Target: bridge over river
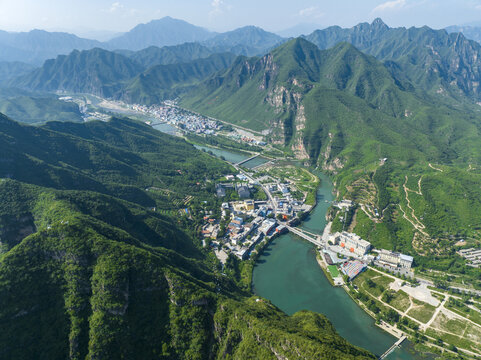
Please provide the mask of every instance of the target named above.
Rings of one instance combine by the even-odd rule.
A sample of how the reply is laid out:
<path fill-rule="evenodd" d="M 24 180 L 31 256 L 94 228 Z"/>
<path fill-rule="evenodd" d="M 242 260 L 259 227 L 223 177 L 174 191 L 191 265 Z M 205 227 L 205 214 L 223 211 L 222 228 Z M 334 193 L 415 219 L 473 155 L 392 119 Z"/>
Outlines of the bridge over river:
<path fill-rule="evenodd" d="M 396 341 L 386 352 L 382 354 L 379 358 L 381 360 L 385 359 L 388 355 L 392 353 L 396 348 L 400 347 L 400 346 L 404 340 L 406 340 L 407 337 L 403 335 L 403 336 Z"/>
<path fill-rule="evenodd" d="M 289 226 L 286 226 L 289 231 L 298 236 L 312 243 L 317 246 L 322 246 L 321 235 L 315 234 L 310 232 L 303 229 L 293 227 Z"/>
<path fill-rule="evenodd" d="M 236 164 L 238 166 L 239 166 L 258 157 L 259 156 L 261 155 L 259 154 L 257 154 L 251 157 L 241 161 Z"/>
<path fill-rule="evenodd" d="M 310 242 L 315 245 L 320 247 L 323 245 L 322 240 L 322 236 L 302 229 L 289 226 L 286 226 L 289 231 L 298 236 Z M 405 339 L 406 341 L 406 336 L 403 336 L 397 340 L 394 344 L 379 357 L 380 360 L 383 360 L 397 348 L 402 344 Z"/>

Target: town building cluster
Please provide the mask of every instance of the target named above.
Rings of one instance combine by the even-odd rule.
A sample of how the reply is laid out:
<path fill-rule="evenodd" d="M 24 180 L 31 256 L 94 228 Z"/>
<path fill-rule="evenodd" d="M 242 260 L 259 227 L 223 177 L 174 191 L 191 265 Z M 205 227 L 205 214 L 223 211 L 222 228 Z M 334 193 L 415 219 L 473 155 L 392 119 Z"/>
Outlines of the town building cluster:
<path fill-rule="evenodd" d="M 463 249 L 458 251 L 458 254 L 463 257 L 467 260 L 467 265 L 473 267 L 480 267 L 481 263 L 481 249 L 470 248 L 468 249 Z"/>
<path fill-rule="evenodd" d="M 227 224 L 223 236 L 218 236 L 220 225 L 214 228 L 209 234 L 212 240 L 210 245 L 215 249 L 221 249 L 227 253 L 231 253 L 239 258 L 243 260 L 247 259 L 258 244 L 264 239 L 268 239 L 283 233 L 288 229 L 283 225 L 278 223 L 275 219 L 271 217 L 273 213 L 271 208 L 263 201 L 259 206 L 252 198 L 240 201 L 226 202 L 222 204 L 222 221 Z"/>
<path fill-rule="evenodd" d="M 222 129 L 222 124 L 219 122 L 201 115 L 192 113 L 177 107 L 171 101 L 167 101 L 160 105 L 153 105 L 149 106 L 136 104 L 127 105 L 129 109 L 152 117 L 159 120 L 159 122 L 167 123 L 193 133 L 211 135 Z"/>
<path fill-rule="evenodd" d="M 374 249 L 370 242 L 366 241 L 356 234 L 344 231 L 331 234 L 327 234 L 324 238 L 324 242 L 323 248 L 320 252 L 328 265 L 338 265 L 342 273 L 348 276 L 351 280 L 365 269 L 369 263 L 373 263 L 390 271 L 412 277 L 413 275 L 411 268 L 414 260 L 412 256 L 407 255 L 383 249 Z M 343 200 L 332 205 L 342 210 L 349 210 L 354 204 L 348 200 Z M 481 263 L 481 249 L 479 253 Z M 377 251 L 378 255 L 374 255 Z"/>
<path fill-rule="evenodd" d="M 247 259 L 258 244 L 273 237 L 288 231 L 287 225 L 297 219 L 297 214 L 301 211 L 310 210 L 310 206 L 305 206 L 303 200 L 294 199 L 291 195 L 293 184 L 283 183 L 276 179 L 271 177 L 261 185 L 259 179 L 255 179 L 255 170 L 247 172 L 241 170 L 237 175 L 230 174 L 225 176 L 225 180 L 216 184 L 215 189 L 217 197 L 223 199 L 222 208 L 222 219 L 213 223 L 211 219 L 204 225 L 203 232 L 204 238 L 209 241 L 219 259 L 225 259 L 228 254 L 232 254 L 241 259 Z M 258 191 L 266 193 L 265 200 L 254 200 Z"/>

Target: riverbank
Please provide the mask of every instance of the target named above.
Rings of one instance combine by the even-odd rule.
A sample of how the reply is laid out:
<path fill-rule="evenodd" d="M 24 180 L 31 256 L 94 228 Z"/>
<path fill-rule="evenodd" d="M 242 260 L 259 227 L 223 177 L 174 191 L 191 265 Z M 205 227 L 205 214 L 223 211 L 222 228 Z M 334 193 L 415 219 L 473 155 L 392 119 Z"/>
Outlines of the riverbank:
<path fill-rule="evenodd" d="M 327 265 L 322 258 L 322 257 L 319 252 L 320 251 L 316 251 L 316 260 L 330 284 L 334 287 L 335 286 L 334 282 L 327 269 Z"/>

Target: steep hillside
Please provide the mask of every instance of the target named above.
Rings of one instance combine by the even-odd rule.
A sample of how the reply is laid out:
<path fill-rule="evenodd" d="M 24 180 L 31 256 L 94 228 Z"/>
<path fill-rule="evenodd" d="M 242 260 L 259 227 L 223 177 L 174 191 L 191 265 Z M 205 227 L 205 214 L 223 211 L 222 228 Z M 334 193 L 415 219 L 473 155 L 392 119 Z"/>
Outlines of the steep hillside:
<path fill-rule="evenodd" d="M 152 46 L 127 55 L 130 58 L 141 65 L 145 68 L 148 68 L 155 65 L 164 65 L 189 62 L 198 59 L 205 58 L 212 55 L 212 51 L 205 47 L 197 43 L 184 43 L 184 44 L 172 46 L 166 46 L 161 48 Z"/>
<path fill-rule="evenodd" d="M 33 91 L 87 93 L 109 98 L 121 99 L 128 102 L 151 104 L 158 103 L 166 99 L 173 99 L 190 87 L 220 70 L 228 68 L 235 59 L 235 55 L 229 53 L 209 54 L 207 49 L 197 44 L 186 44 L 179 47 L 151 48 L 125 55 L 97 48 L 81 52 L 75 51 L 67 56 L 60 56 L 54 60 L 49 60 L 40 68 L 30 73 L 13 79 L 8 82 L 10 86 Z M 169 63 L 165 65 L 155 65 L 145 68 L 150 64 L 158 61 Z M 183 58 L 194 58 L 194 60 L 182 62 Z"/>
<path fill-rule="evenodd" d="M 343 29 L 336 26 L 322 30 L 318 30 L 304 37 L 322 49 L 330 48 L 341 41 L 349 42 L 362 51 L 375 57 L 379 60 L 387 63 L 394 76 L 401 78 L 406 78 L 419 88 L 430 93 L 444 96 L 448 95 L 455 98 L 466 97 L 477 101 L 481 99 L 481 90 L 479 86 L 479 79 L 481 72 L 481 45 L 475 41 L 469 40 L 460 33 L 448 33 L 444 30 L 434 30 L 426 26 L 419 28 L 391 28 L 384 24 L 381 19 L 375 19 L 372 24 L 362 23 L 350 29 Z"/>
<path fill-rule="evenodd" d="M 243 126 L 264 132 L 271 141 L 301 159 L 307 159 L 331 173 L 336 183 L 340 198 L 349 198 L 363 204 L 363 210 L 359 209 L 355 231 L 378 246 L 400 250 L 415 255 L 417 263 L 426 263 L 435 258 L 447 261 L 436 263 L 444 270 L 461 271 L 461 258 L 448 264 L 447 259 L 453 257 L 455 239 L 466 236 L 476 242 L 481 238 L 479 217 L 468 215 L 468 209 L 481 209 L 479 186 L 474 186 L 479 179 L 481 115 L 475 106 L 441 100 L 417 89 L 406 79 L 402 81 L 391 74 L 390 68 L 369 55 L 365 55 L 348 43 L 341 43 L 330 49 L 321 51 L 306 40 L 295 39 L 279 47 L 261 58 L 240 58 L 226 71 L 218 74 L 182 98 L 181 104 L 186 107 Z M 434 164 L 444 164 L 442 173 Z M 422 190 L 417 189 L 414 179 L 418 180 Z M 452 186 L 458 180 L 459 187 Z M 461 192 L 471 195 L 460 196 Z M 387 158 L 388 163 L 379 160 Z M 378 208 L 379 216 L 373 210 Z"/>
<path fill-rule="evenodd" d="M 182 20 L 176 19 L 169 17 L 164 18 L 152 21 L 148 23 L 138 25 L 128 32 L 105 43 L 106 47 L 112 49 L 140 50 L 151 46 L 155 46 L 159 47 L 176 45 L 188 42 L 198 42 L 203 41 L 215 35 L 215 34 L 205 29 L 188 23 Z"/>
<path fill-rule="evenodd" d="M 154 104 L 158 104 L 167 99 L 173 99 L 193 86 L 218 71 L 223 70 L 229 67 L 235 59 L 235 55 L 227 53 L 221 54 L 214 54 L 206 58 L 190 61 L 192 62 L 153 66 L 133 79 L 125 86 L 117 97 L 131 103 L 140 103 L 149 105 Z"/>
<path fill-rule="evenodd" d="M 119 54 L 96 48 L 91 50 L 81 51 L 76 50 L 66 56 L 63 55 L 51 60 L 46 61 L 42 67 L 24 76 L 11 80 L 8 85 L 39 91 L 65 91 L 83 93 L 88 93 L 108 97 L 113 95 L 121 86 L 122 81 L 130 79 L 141 72 L 143 69 L 140 65 L 125 57 Z"/>
<path fill-rule="evenodd" d="M 364 55 L 349 44 L 341 44 L 327 51 L 321 51 L 308 41 L 298 38 L 282 45 L 261 58 L 239 58 L 225 73 L 217 75 L 183 98 L 183 105 L 259 130 L 276 127 L 272 125 L 285 121 L 292 122 L 292 117 L 299 109 L 303 95 L 310 91 L 316 85 L 341 90 L 364 99 L 374 106 L 380 107 L 391 115 L 400 115 L 403 111 L 397 98 L 401 90 L 394 79 L 383 65 L 371 57 Z M 293 132 L 292 128 L 286 130 Z"/>
<path fill-rule="evenodd" d="M 160 133 L 143 124 L 124 119 L 78 124 L 53 122 L 41 127 L 22 126 L 2 116 L 0 130 L 1 161 L 8 166 L 0 176 L 0 320 L 3 330 L 0 334 L 0 357 L 7 359 L 72 359 L 95 358 L 164 359 L 257 358 L 267 359 L 290 358 L 375 359 L 373 355 L 350 345 L 336 334 L 332 326 L 322 315 L 304 311 L 289 317 L 264 300 L 257 301 L 241 291 L 230 278 L 220 275 L 215 261 L 196 246 L 195 232 L 197 213 L 202 217 L 203 211 L 194 206 L 213 199 L 207 183 L 230 169 L 224 164 L 202 153 L 183 141 Z M 192 193 L 191 217 L 176 215 L 170 217 L 151 210 L 141 197 L 150 198 L 158 207 L 173 208 L 175 193 L 182 197 Z M 119 191 L 109 192 L 111 184 L 128 184 L 137 193 L 128 202 Z M 149 185 L 160 191 L 145 191 Z M 74 182 L 67 173 L 76 174 Z M 88 177 L 92 186 L 85 186 Z"/>

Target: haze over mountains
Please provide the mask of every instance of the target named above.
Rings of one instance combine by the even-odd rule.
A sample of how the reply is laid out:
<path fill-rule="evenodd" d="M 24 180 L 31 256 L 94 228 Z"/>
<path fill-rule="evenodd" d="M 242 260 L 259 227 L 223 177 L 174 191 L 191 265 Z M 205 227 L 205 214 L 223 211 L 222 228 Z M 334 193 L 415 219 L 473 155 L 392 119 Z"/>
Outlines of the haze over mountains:
<path fill-rule="evenodd" d="M 56 32 L 48 32 L 36 29 L 26 33 L 9 33 L 4 31 L 0 32 L 0 61 L 17 61 L 36 65 L 40 65 L 46 60 L 62 54 L 66 55 L 74 50 L 85 50 L 97 47 L 112 50 L 126 50 L 137 51 L 151 46 L 162 47 L 182 44 L 188 42 L 198 42 L 219 52 L 231 51 L 239 54 L 252 55 L 260 53 L 282 41 L 282 37 L 255 27 L 248 27 L 237 29 L 228 33 L 218 34 L 190 24 L 181 20 L 166 17 L 161 19 L 138 25 L 128 32 L 105 42 L 80 38 L 72 34 Z"/>
<path fill-rule="evenodd" d="M 0 125 L 0 325 L 0 358 L 22 359 L 107 358 L 146 359 L 296 358 L 371 359 L 375 356 L 344 341 L 324 316 L 304 311 L 289 317 L 263 299 L 251 297 L 249 269 L 232 257 L 222 269 L 209 248 L 198 240 L 207 214 L 219 219 L 222 200 L 213 196 L 216 183 L 235 170 L 230 165 L 196 149 L 183 139 L 163 134 L 146 124 L 125 118 L 86 122 L 75 103 L 59 101 L 57 93 L 85 93 L 136 104 L 151 105 L 175 98 L 179 106 L 264 135 L 268 151 L 283 154 L 278 158 L 303 161 L 331 175 L 339 199 L 353 199 L 356 220 L 346 225 L 340 211 L 332 222 L 341 231 L 345 225 L 375 246 L 412 255 L 420 272 L 425 269 L 454 274 L 480 287 L 480 269 L 465 267 L 453 244 L 459 238 L 479 239 L 481 226 L 481 88 L 481 45 L 459 33 L 422 28 L 391 28 L 379 19 L 346 29 L 335 26 L 289 40 L 251 25 L 220 34 L 169 17 L 137 26 L 129 32 L 103 43 L 60 33 L 33 32 L 20 34 L 0 34 L 0 57 L 26 62 L 0 62 L 0 76 L 6 88 L 0 88 L 0 113 Z"/>

